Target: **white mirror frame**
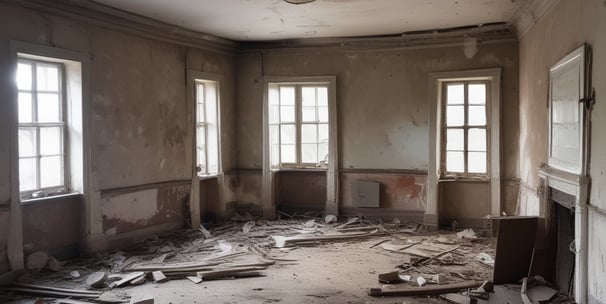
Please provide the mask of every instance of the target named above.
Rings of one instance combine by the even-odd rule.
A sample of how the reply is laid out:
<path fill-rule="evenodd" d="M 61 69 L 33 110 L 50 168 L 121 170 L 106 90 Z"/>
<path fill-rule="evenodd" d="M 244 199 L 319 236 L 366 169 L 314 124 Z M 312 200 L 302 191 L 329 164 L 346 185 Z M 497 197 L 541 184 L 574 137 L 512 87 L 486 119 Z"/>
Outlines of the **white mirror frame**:
<path fill-rule="evenodd" d="M 586 97 L 585 90 L 585 80 L 586 48 L 584 44 L 570 53 L 563 58 L 550 69 L 549 74 L 549 145 L 548 166 L 564 171 L 584 176 L 587 171 L 586 162 L 587 158 L 585 146 L 586 146 L 585 123 L 585 108 L 582 100 Z M 569 127 L 576 128 L 577 132 L 573 134 L 554 134 L 557 130 L 558 119 L 554 118 L 560 115 L 565 115 L 566 107 L 555 107 L 554 102 L 562 102 L 554 99 L 563 95 L 569 99 L 562 101 L 568 103 L 575 103 L 567 108 L 577 107 L 577 115 L 576 120 L 568 123 Z M 573 92 L 561 91 L 565 89 L 557 85 L 566 76 L 570 76 L 570 72 L 574 73 L 575 79 Z M 569 143 L 576 143 L 577 145 L 570 147 Z M 573 148 L 574 151 L 564 152 Z"/>

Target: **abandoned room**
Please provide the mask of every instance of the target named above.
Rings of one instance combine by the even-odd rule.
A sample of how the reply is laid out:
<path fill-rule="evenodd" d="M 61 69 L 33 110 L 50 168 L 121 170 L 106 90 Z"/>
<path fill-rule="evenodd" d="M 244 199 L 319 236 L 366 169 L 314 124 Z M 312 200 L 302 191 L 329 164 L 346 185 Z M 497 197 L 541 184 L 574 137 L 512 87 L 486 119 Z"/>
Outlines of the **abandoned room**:
<path fill-rule="evenodd" d="M 601 132 L 606 129 L 606 0 L 171 0 L 0 0 L 0 303 L 522 303 L 606 304 L 606 137 Z"/>

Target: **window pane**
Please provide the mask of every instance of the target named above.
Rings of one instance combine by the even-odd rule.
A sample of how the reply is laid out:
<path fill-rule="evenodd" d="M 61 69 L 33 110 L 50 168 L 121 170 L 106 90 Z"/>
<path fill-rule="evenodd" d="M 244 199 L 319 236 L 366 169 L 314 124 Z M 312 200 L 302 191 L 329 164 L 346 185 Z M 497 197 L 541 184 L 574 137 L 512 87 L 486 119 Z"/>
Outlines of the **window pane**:
<path fill-rule="evenodd" d="M 204 103 L 198 103 L 197 106 L 197 122 L 201 123 L 205 122 L 205 107 Z"/>
<path fill-rule="evenodd" d="M 295 145 L 283 145 L 285 144 L 281 145 L 281 159 L 282 163 L 295 163 L 296 161 L 296 157 L 295 153 L 296 153 Z"/>
<path fill-rule="evenodd" d="M 447 104 L 451 105 L 452 104 L 463 104 L 464 102 L 464 85 L 462 84 L 450 84 L 448 85 L 447 86 Z"/>
<path fill-rule="evenodd" d="M 295 144 L 296 142 L 296 129 L 294 125 L 281 125 L 281 131 L 280 129 L 281 137 L 281 143 L 284 144 Z"/>
<path fill-rule="evenodd" d="M 318 97 L 317 104 L 319 106 L 328 106 L 328 98 L 327 94 L 328 88 L 326 87 L 318 87 L 317 90 L 317 99 Z"/>
<path fill-rule="evenodd" d="M 53 93 L 39 93 L 38 96 L 38 122 L 61 122 L 61 118 L 59 98 L 59 94 Z"/>
<path fill-rule="evenodd" d="M 447 126 L 463 126 L 464 124 L 464 106 L 447 106 L 446 121 Z"/>
<path fill-rule="evenodd" d="M 269 105 L 279 105 L 280 99 L 279 91 L 277 86 L 273 85 L 271 85 L 269 86 L 269 90 L 268 99 Z"/>
<path fill-rule="evenodd" d="M 281 86 L 280 89 L 280 104 L 283 105 L 295 105 L 295 89 L 294 87 L 286 86 Z"/>
<path fill-rule="evenodd" d="M 486 156 L 486 152 L 468 152 L 468 172 L 471 173 L 486 173 L 487 171 Z"/>
<path fill-rule="evenodd" d="M 208 83 L 205 88 L 206 90 L 205 101 L 206 109 L 205 107 L 206 115 L 206 122 L 216 127 L 217 123 L 217 106 L 216 87 L 214 83 Z"/>
<path fill-rule="evenodd" d="M 271 150 L 270 154 L 271 158 L 271 164 L 274 168 L 278 166 L 280 162 L 279 145 L 275 144 L 276 145 L 271 145 Z"/>
<path fill-rule="evenodd" d="M 474 126 L 482 125 L 486 125 L 486 117 L 485 106 L 469 106 L 469 113 L 468 124 Z"/>
<path fill-rule="evenodd" d="M 329 133 L 329 129 L 328 124 L 318 124 L 318 142 L 321 143 L 328 143 Z"/>
<path fill-rule="evenodd" d="M 280 106 L 280 121 L 283 122 L 294 122 L 295 120 L 295 107 L 293 106 Z"/>
<path fill-rule="evenodd" d="M 468 87 L 468 98 L 469 104 L 482 104 L 482 105 L 486 104 L 486 85 L 484 84 L 470 84 Z"/>
<path fill-rule="evenodd" d="M 204 84 L 202 83 L 197 83 L 196 86 L 196 97 L 197 103 L 204 103 L 205 96 L 204 93 Z"/>
<path fill-rule="evenodd" d="M 32 156 L 36 156 L 36 128 L 25 128 L 21 127 L 18 132 L 18 136 L 19 156 L 21 157 Z"/>
<path fill-rule="evenodd" d="M 316 89 L 313 87 L 303 87 L 302 90 L 302 104 L 304 107 L 307 106 L 312 106 L 312 107 L 316 106 Z"/>
<path fill-rule="evenodd" d="M 24 191 L 36 189 L 36 182 L 37 178 L 36 171 L 36 158 L 20 158 L 19 161 L 19 169 L 20 191 Z"/>
<path fill-rule="evenodd" d="M 468 150 L 473 151 L 486 151 L 486 143 L 487 139 L 486 138 L 486 130 L 484 129 L 474 128 L 470 128 L 468 132 Z"/>
<path fill-rule="evenodd" d="M 302 158 L 302 162 L 305 163 L 318 163 L 317 154 L 317 144 L 302 144 L 301 146 Z"/>
<path fill-rule="evenodd" d="M 318 157 L 319 163 L 327 164 L 328 162 L 328 144 L 326 143 L 320 143 L 318 146 Z"/>
<path fill-rule="evenodd" d="M 317 126 L 314 124 L 305 124 L 301 125 L 301 143 L 317 143 Z"/>
<path fill-rule="evenodd" d="M 328 107 L 318 107 L 318 121 L 321 122 L 328 122 L 329 117 L 328 112 Z"/>
<path fill-rule="evenodd" d="M 271 144 L 279 144 L 280 142 L 278 125 L 271 125 L 270 127 L 269 125 L 270 143 Z"/>
<path fill-rule="evenodd" d="M 447 145 L 446 149 L 449 150 L 454 150 L 463 151 L 464 149 L 464 130 L 462 129 L 447 129 L 446 139 L 447 143 Z"/>
<path fill-rule="evenodd" d="M 277 105 L 270 105 L 269 112 L 269 123 L 277 123 L 279 122 L 280 114 L 280 107 Z"/>
<path fill-rule="evenodd" d="M 219 161 L 218 138 L 218 132 L 216 124 L 211 124 L 207 126 L 207 174 L 215 174 L 219 172 Z"/>
<path fill-rule="evenodd" d="M 446 167 L 448 172 L 456 172 L 463 173 L 464 171 L 464 152 L 447 152 L 446 159 Z"/>
<path fill-rule="evenodd" d="M 206 140 L 205 127 L 203 126 L 197 128 L 197 142 L 196 142 L 198 154 L 197 155 L 198 159 L 197 160 L 197 164 L 202 170 L 198 173 L 202 174 L 206 174 L 207 170 L 206 165 L 206 155 L 205 151 L 206 147 Z"/>
<path fill-rule="evenodd" d="M 32 68 L 30 64 L 24 63 L 18 63 L 17 72 L 17 86 L 19 90 L 31 90 L 32 88 Z"/>
<path fill-rule="evenodd" d="M 57 66 L 53 66 L 41 64 L 36 65 L 37 71 L 36 69 L 37 81 L 36 85 L 38 90 L 51 91 L 59 91 L 59 70 Z"/>
<path fill-rule="evenodd" d="M 42 188 L 55 186 L 59 186 L 63 184 L 62 179 L 63 181 L 62 162 L 62 156 L 51 156 L 47 157 L 40 157 L 40 182 Z"/>
<path fill-rule="evenodd" d="M 62 154 L 62 127 L 40 127 L 40 151 L 41 155 L 55 155 Z"/>
<path fill-rule="evenodd" d="M 302 110 L 302 121 L 307 122 L 315 122 L 316 120 L 316 107 L 303 107 Z"/>
<path fill-rule="evenodd" d="M 18 115 L 19 123 L 28 123 L 33 122 L 32 113 L 32 97 L 30 93 L 19 93 L 18 96 Z"/>

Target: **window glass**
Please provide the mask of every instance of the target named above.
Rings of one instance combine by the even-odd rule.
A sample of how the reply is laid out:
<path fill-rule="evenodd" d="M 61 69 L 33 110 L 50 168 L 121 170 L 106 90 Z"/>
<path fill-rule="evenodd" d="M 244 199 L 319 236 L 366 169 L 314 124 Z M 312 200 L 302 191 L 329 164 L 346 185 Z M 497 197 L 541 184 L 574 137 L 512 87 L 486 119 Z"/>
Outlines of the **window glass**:
<path fill-rule="evenodd" d="M 443 152 L 445 171 L 449 173 L 466 174 L 464 173 L 483 174 L 487 173 L 487 151 L 488 147 L 487 136 L 487 84 L 475 82 L 468 82 L 446 83 L 444 101 L 444 123 L 445 127 Z"/>
<path fill-rule="evenodd" d="M 63 187 L 65 178 L 64 164 L 64 129 L 65 123 L 62 112 L 64 102 L 61 85 L 63 76 L 61 64 L 35 60 L 18 59 L 16 82 L 19 92 L 17 97 L 18 119 L 19 126 L 18 137 L 19 161 L 19 185 L 22 197 L 26 198 L 35 191 L 53 191 Z"/>
<path fill-rule="evenodd" d="M 324 85 L 301 84 L 290 85 L 268 84 L 268 104 L 270 148 L 270 157 L 272 168 L 276 168 L 285 163 L 290 167 L 295 166 L 325 165 L 328 161 L 329 120 L 328 97 L 328 87 Z"/>

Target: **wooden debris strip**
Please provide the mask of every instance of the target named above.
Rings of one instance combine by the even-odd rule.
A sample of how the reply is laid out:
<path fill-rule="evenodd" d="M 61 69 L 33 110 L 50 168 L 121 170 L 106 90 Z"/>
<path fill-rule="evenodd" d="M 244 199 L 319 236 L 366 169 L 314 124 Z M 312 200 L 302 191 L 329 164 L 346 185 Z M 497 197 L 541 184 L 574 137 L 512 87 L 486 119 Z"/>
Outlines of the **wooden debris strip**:
<path fill-rule="evenodd" d="M 412 287 L 386 288 L 371 288 L 368 293 L 371 296 L 415 296 L 436 295 L 455 292 L 469 288 L 475 288 L 481 285 L 483 283 L 479 281 L 463 281 L 463 282 L 440 285 L 428 285 L 420 287 Z"/>
<path fill-rule="evenodd" d="M 0 290 L 10 292 L 16 292 L 20 293 L 33 294 L 42 296 L 57 297 L 63 297 L 86 298 L 95 299 L 99 297 L 102 293 L 101 292 L 75 289 L 65 288 L 52 287 L 43 285 L 23 284 L 15 284 L 5 287 L 1 287 Z"/>
<path fill-rule="evenodd" d="M 377 231 L 366 233 L 357 233 L 337 234 L 315 235 L 307 235 L 301 234 L 289 237 L 279 236 L 272 236 L 275 242 L 275 247 L 281 248 L 293 245 L 312 242 L 319 242 L 338 241 L 351 239 L 355 239 L 379 235 Z"/>

